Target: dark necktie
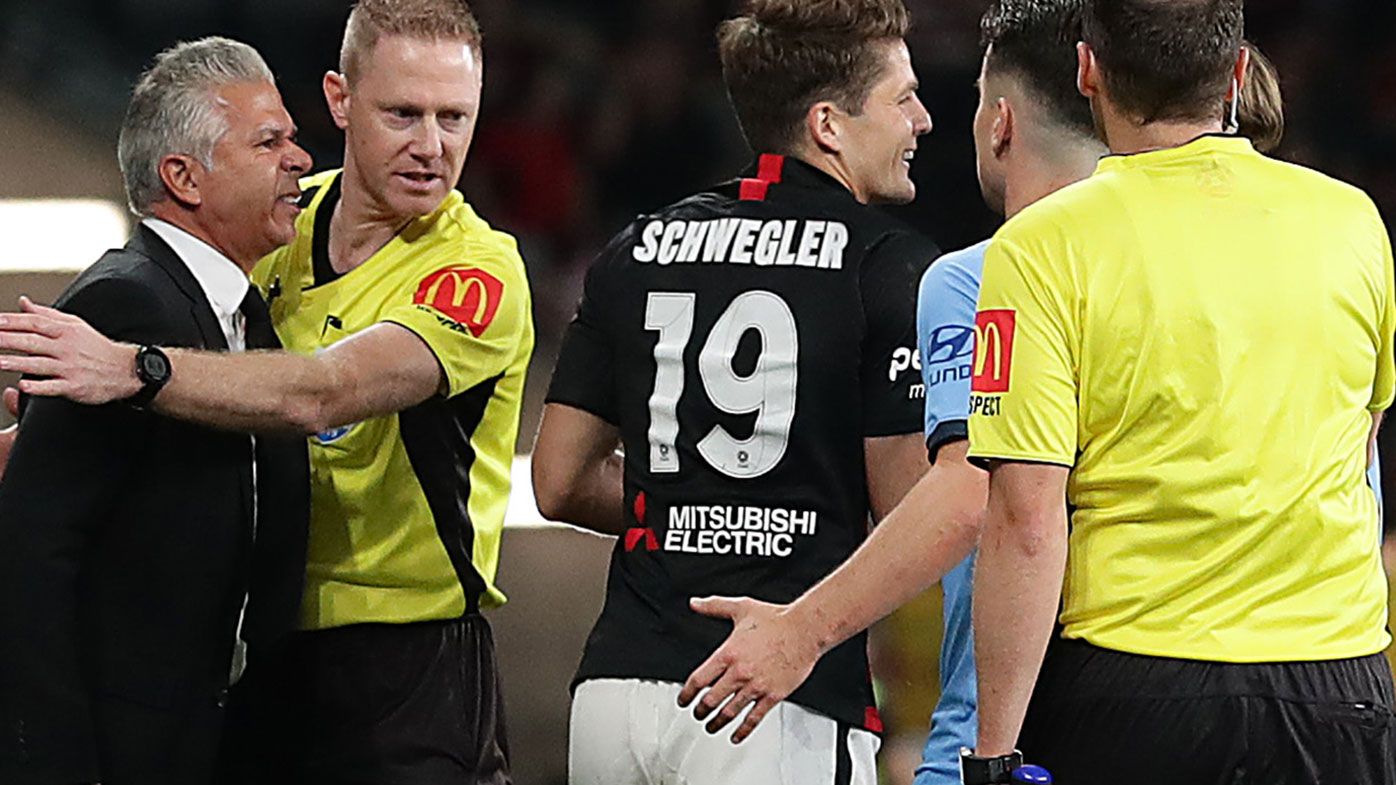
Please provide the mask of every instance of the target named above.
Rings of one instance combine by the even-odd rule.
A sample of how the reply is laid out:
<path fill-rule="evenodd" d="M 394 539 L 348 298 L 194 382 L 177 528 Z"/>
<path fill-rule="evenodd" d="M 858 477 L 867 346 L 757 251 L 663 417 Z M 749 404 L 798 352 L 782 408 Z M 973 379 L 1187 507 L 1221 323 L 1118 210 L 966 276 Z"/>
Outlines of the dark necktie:
<path fill-rule="evenodd" d="M 244 318 L 245 344 L 248 350 L 281 348 L 281 344 L 273 330 L 268 307 L 256 286 L 250 286 L 240 306 L 240 310 Z"/>
<path fill-rule="evenodd" d="M 302 580 L 304 574 L 309 481 L 306 440 L 302 438 L 262 434 L 255 440 L 257 525 L 244 636 L 253 649 L 294 629 L 298 618 Z M 257 288 L 251 285 L 240 307 L 244 320 L 245 347 L 249 350 L 283 348 L 272 327 L 268 307 Z"/>

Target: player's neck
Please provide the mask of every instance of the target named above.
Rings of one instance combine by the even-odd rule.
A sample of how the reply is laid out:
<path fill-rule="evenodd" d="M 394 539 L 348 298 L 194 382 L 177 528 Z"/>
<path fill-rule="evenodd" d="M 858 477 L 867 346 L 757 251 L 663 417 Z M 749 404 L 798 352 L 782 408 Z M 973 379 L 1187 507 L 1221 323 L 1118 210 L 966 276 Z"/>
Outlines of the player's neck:
<path fill-rule="evenodd" d="M 387 244 L 412 218 L 404 218 L 383 208 L 373 200 L 368 189 L 361 184 L 350 167 L 346 165 L 341 182 L 341 196 L 334 208 L 330 223 L 328 248 L 331 266 L 337 272 L 342 274 L 359 266 Z"/>
<path fill-rule="evenodd" d="M 860 194 L 854 183 L 854 178 L 842 158 L 819 151 L 811 151 L 806 148 L 795 152 L 791 156 L 827 174 L 836 180 L 848 190 L 858 202 L 865 204 L 869 202 L 865 194 Z"/>
<path fill-rule="evenodd" d="M 1055 192 L 1090 176 L 1094 170 L 1105 149 L 1094 145 L 1082 145 L 1058 150 L 1056 156 L 1046 157 L 1034 154 L 1025 165 L 1010 168 L 1005 183 L 1004 206 L 1005 218 L 1011 218 L 1023 209 Z"/>
<path fill-rule="evenodd" d="M 1102 100 L 1098 120 L 1106 142 L 1112 153 L 1125 155 L 1165 149 L 1181 146 L 1204 135 L 1223 132 L 1221 117 L 1211 121 L 1171 121 L 1139 123 Z"/>

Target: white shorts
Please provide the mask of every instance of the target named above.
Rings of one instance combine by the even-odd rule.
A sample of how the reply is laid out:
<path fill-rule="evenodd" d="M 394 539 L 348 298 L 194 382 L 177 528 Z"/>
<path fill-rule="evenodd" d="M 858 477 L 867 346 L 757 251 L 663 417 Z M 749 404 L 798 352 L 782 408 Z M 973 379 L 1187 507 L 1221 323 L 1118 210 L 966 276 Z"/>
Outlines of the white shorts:
<path fill-rule="evenodd" d="M 680 684 L 634 679 L 596 679 L 578 685 L 571 707 L 569 758 L 569 785 L 877 785 L 875 758 L 881 739 L 860 727 L 842 732 L 836 720 L 784 701 L 769 712 L 751 736 L 736 746 L 729 739 L 739 722 L 735 721 L 713 736 L 692 716 L 692 707 L 681 709 L 676 705 Z"/>

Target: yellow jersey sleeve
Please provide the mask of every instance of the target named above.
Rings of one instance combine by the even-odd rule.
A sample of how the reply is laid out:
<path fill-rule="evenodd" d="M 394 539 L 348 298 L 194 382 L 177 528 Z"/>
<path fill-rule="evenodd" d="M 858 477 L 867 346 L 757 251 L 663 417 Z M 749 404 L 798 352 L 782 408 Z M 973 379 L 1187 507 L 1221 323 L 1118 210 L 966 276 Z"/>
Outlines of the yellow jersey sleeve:
<path fill-rule="evenodd" d="M 1383 411 L 1391 405 L 1396 394 L 1396 362 L 1393 358 L 1393 340 L 1396 336 L 1396 284 L 1393 280 L 1393 256 L 1391 243 L 1383 225 L 1378 221 L 1378 229 L 1381 239 L 1384 288 L 1382 295 L 1381 316 L 1378 322 L 1378 338 L 1377 367 L 1369 411 Z"/>
<path fill-rule="evenodd" d="M 517 357 L 531 313 L 527 286 L 506 259 L 488 259 L 475 263 L 446 264 L 420 277 L 413 290 L 399 293 L 399 302 L 384 311 L 380 321 L 395 323 L 413 332 L 431 349 L 442 369 L 447 383 L 447 397 L 452 397 L 505 372 Z"/>
<path fill-rule="evenodd" d="M 1031 256 L 1011 239 L 999 236 L 987 248 L 975 328 L 975 349 L 970 407 L 970 456 L 974 458 L 1036 461 L 1073 466 L 1077 449 L 1077 374 L 1074 348 L 1079 341 L 1069 277 L 1061 272 L 1066 260 L 1048 258 L 1060 250 L 1041 247 Z"/>

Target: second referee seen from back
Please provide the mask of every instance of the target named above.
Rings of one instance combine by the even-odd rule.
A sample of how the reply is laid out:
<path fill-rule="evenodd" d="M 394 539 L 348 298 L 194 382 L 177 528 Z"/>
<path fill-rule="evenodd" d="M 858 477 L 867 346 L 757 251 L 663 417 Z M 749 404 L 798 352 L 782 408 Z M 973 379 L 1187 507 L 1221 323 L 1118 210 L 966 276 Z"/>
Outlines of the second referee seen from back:
<path fill-rule="evenodd" d="M 1396 783 L 1392 678 L 1381 652 L 1390 644 L 1376 500 L 1365 479 L 1373 433 L 1393 395 L 1392 335 L 1396 320 L 1390 240 L 1372 201 L 1361 191 L 1312 171 L 1265 158 L 1244 139 L 1219 135 L 1245 72 L 1241 0 L 1087 0 L 1078 78 L 1111 151 L 1093 176 L 1024 210 L 999 231 L 987 253 L 979 304 L 969 452 L 991 470 L 990 495 L 974 590 L 981 757 L 1010 754 L 1021 732 L 1023 752 L 1072 785 L 1107 783 Z M 1060 637 L 1052 640 L 1060 600 Z"/>

